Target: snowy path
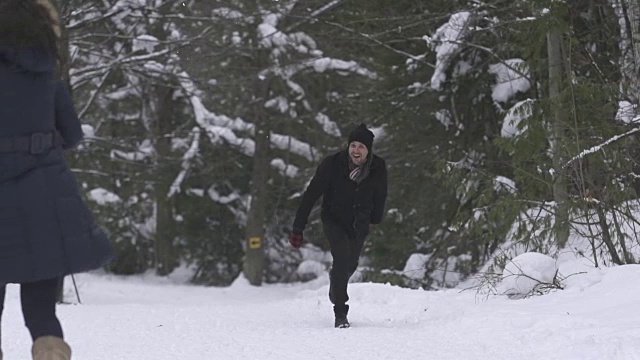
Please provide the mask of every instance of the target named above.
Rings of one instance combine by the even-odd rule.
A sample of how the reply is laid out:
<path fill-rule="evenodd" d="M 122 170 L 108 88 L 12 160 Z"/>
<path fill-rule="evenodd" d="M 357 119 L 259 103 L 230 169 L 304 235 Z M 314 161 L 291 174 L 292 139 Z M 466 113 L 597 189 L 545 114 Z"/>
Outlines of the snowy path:
<path fill-rule="evenodd" d="M 478 298 L 475 293 L 454 291 L 428 292 L 404 289 L 378 284 L 352 284 L 350 288 L 352 329 L 333 329 L 331 308 L 327 296 L 327 278 L 306 284 L 272 285 L 256 289 L 240 283 L 228 288 L 212 288 L 178 285 L 152 278 L 123 278 L 93 275 L 77 276 L 84 305 L 64 305 L 59 307 L 59 313 L 76 360 L 259 359 L 263 360 L 342 359 L 360 360 L 385 359 L 564 359 L 640 359 L 640 266 L 626 266 L 587 274 L 567 290 L 527 300 L 509 300 L 503 297 Z M 30 340 L 19 313 L 18 287 L 9 285 L 3 320 L 2 342 L 6 360 L 28 359 Z"/>

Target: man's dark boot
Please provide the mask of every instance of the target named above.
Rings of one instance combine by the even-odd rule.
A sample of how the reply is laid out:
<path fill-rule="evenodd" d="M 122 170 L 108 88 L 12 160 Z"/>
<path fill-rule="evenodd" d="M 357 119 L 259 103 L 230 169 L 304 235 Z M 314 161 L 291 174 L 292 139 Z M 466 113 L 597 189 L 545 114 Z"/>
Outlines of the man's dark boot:
<path fill-rule="evenodd" d="M 334 323 L 335 328 L 349 328 L 350 324 L 347 318 L 347 314 L 349 309 L 349 305 L 335 305 L 334 307 L 335 321 L 335 325 Z"/>

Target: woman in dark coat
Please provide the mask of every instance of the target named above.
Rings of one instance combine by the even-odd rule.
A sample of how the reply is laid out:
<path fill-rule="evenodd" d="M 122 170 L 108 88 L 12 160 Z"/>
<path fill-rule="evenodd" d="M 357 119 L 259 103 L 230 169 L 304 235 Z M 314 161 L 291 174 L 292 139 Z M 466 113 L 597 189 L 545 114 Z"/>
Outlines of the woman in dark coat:
<path fill-rule="evenodd" d="M 34 359 L 70 359 L 71 350 L 63 338 L 63 333 L 55 312 L 58 282 L 64 275 L 95 269 L 106 265 L 113 256 L 112 247 L 104 232 L 97 225 L 92 214 L 82 199 L 74 176 L 64 161 L 63 150 L 73 148 L 81 141 L 83 134 L 71 98 L 59 76 L 58 57 L 59 18 L 50 0 L 0 0 L 0 315 L 5 294 L 5 283 L 20 283 L 22 311 L 26 325 L 34 341 L 32 353 Z"/>
<path fill-rule="evenodd" d="M 303 240 L 303 232 L 312 208 L 319 198 L 323 196 L 321 216 L 324 234 L 330 245 L 333 262 L 330 274 L 330 285 L 329 298 L 334 305 L 335 327 L 344 328 L 351 326 L 346 318 L 350 306 L 345 304 L 349 299 L 347 292 L 348 281 L 357 268 L 360 254 L 371 225 L 378 224 L 382 221 L 387 194 L 387 171 L 385 161 L 380 157 L 372 153 L 374 134 L 363 124 L 353 130 L 348 136 L 348 148 L 325 158 L 318 167 L 315 174 L 303 196 L 294 221 L 290 242 L 294 247 L 299 248 Z"/>

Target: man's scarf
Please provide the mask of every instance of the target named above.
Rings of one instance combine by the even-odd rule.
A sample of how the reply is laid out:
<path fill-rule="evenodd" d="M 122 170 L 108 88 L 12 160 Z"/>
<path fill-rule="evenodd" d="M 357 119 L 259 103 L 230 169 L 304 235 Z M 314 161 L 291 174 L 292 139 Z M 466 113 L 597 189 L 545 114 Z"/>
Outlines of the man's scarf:
<path fill-rule="evenodd" d="M 372 160 L 373 155 L 369 155 L 366 161 L 363 165 L 359 166 L 353 163 L 350 156 L 348 157 L 348 161 L 350 173 L 349 175 L 351 180 L 352 180 L 359 184 L 369 175 L 370 167 Z"/>

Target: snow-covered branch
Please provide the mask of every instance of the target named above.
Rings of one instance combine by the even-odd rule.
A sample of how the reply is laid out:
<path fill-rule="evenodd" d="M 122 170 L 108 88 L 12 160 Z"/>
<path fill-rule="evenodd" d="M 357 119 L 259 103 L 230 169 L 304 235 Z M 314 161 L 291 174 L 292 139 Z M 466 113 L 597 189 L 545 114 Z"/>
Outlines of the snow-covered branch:
<path fill-rule="evenodd" d="M 123 65 L 130 64 L 136 62 L 147 62 L 153 59 L 166 55 L 170 53 L 169 48 L 149 54 L 137 55 L 118 58 L 106 64 L 97 67 L 93 65 L 77 69 L 72 69 L 70 72 L 72 88 L 76 88 L 82 84 L 96 77 L 103 76 L 111 70 Z"/>
<path fill-rule="evenodd" d="M 192 160 L 197 156 L 198 152 L 199 145 L 200 139 L 200 127 L 194 127 L 191 132 L 192 138 L 192 142 L 187 152 L 183 155 L 182 169 L 172 184 L 166 198 L 171 198 L 174 194 L 181 192 L 180 187 L 192 165 Z"/>
<path fill-rule="evenodd" d="M 71 18 L 80 18 L 80 20 L 71 21 L 65 26 L 69 30 L 76 30 L 83 27 L 88 26 L 92 24 L 101 22 L 117 15 L 118 15 L 126 10 L 122 8 L 113 8 L 108 11 L 104 12 L 92 6 L 87 8 L 74 10 L 71 13 Z M 81 17 L 83 13 L 89 13 L 89 15 L 85 17 Z"/>
<path fill-rule="evenodd" d="M 594 146 L 589 149 L 583 151 L 579 154 L 575 156 L 566 163 L 563 168 L 567 167 L 572 163 L 577 160 L 585 157 L 590 154 L 594 153 L 601 150 L 606 146 L 625 137 L 629 136 L 640 131 L 640 127 L 628 131 L 622 134 L 617 135 L 607 140 L 601 144 Z M 633 120 L 636 121 L 640 121 L 640 115 Z"/>
<path fill-rule="evenodd" d="M 295 23 L 290 26 L 284 31 L 289 32 L 306 23 L 316 20 L 317 17 L 323 14 L 332 10 L 342 4 L 348 0 L 331 0 L 331 1 L 318 9 L 313 11 L 310 15 L 303 20 Z"/>
<path fill-rule="evenodd" d="M 179 81 L 181 86 L 187 94 L 194 112 L 195 118 L 198 125 L 203 128 L 213 143 L 219 143 L 224 140 L 228 143 L 238 147 L 242 153 L 248 156 L 253 156 L 255 149 L 255 142 L 249 138 L 238 137 L 234 131 L 245 131 L 250 132 L 254 130 L 254 125 L 239 118 L 233 119 L 225 115 L 217 114 L 208 110 L 202 101 L 199 90 L 193 81 L 187 73 L 184 71 L 179 74 Z M 272 145 L 281 149 L 288 150 L 295 154 L 306 158 L 312 161 L 317 160 L 317 150 L 311 146 L 291 136 L 271 133 L 269 137 Z"/>
<path fill-rule="evenodd" d="M 323 21 L 323 23 L 333 26 L 353 34 L 364 38 L 388 50 L 405 57 L 412 61 L 422 63 L 432 68 L 436 67 L 435 65 L 428 62 L 423 55 L 414 55 L 402 50 L 397 49 L 377 39 L 371 35 L 353 29 L 338 23 L 333 22 L 329 21 Z"/>
<path fill-rule="evenodd" d="M 424 40 L 433 47 L 436 53 L 436 64 L 433 75 L 431 79 L 431 88 L 435 90 L 441 90 L 443 84 L 446 80 L 446 71 L 454 55 L 458 53 L 461 47 L 458 41 L 465 38 L 468 32 L 469 26 L 472 16 L 471 12 L 460 12 L 454 14 L 449 18 L 448 22 L 439 27 L 431 38 L 425 35 Z"/>
<path fill-rule="evenodd" d="M 362 66 L 354 61 L 348 61 L 326 57 L 311 59 L 306 59 L 298 63 L 284 66 L 275 66 L 262 71 L 260 75 L 265 77 L 269 73 L 273 73 L 285 79 L 289 79 L 299 73 L 305 70 L 312 70 L 318 73 L 323 73 L 329 71 L 347 72 L 370 78 L 371 79 L 377 79 L 378 75 L 374 72 Z"/>

